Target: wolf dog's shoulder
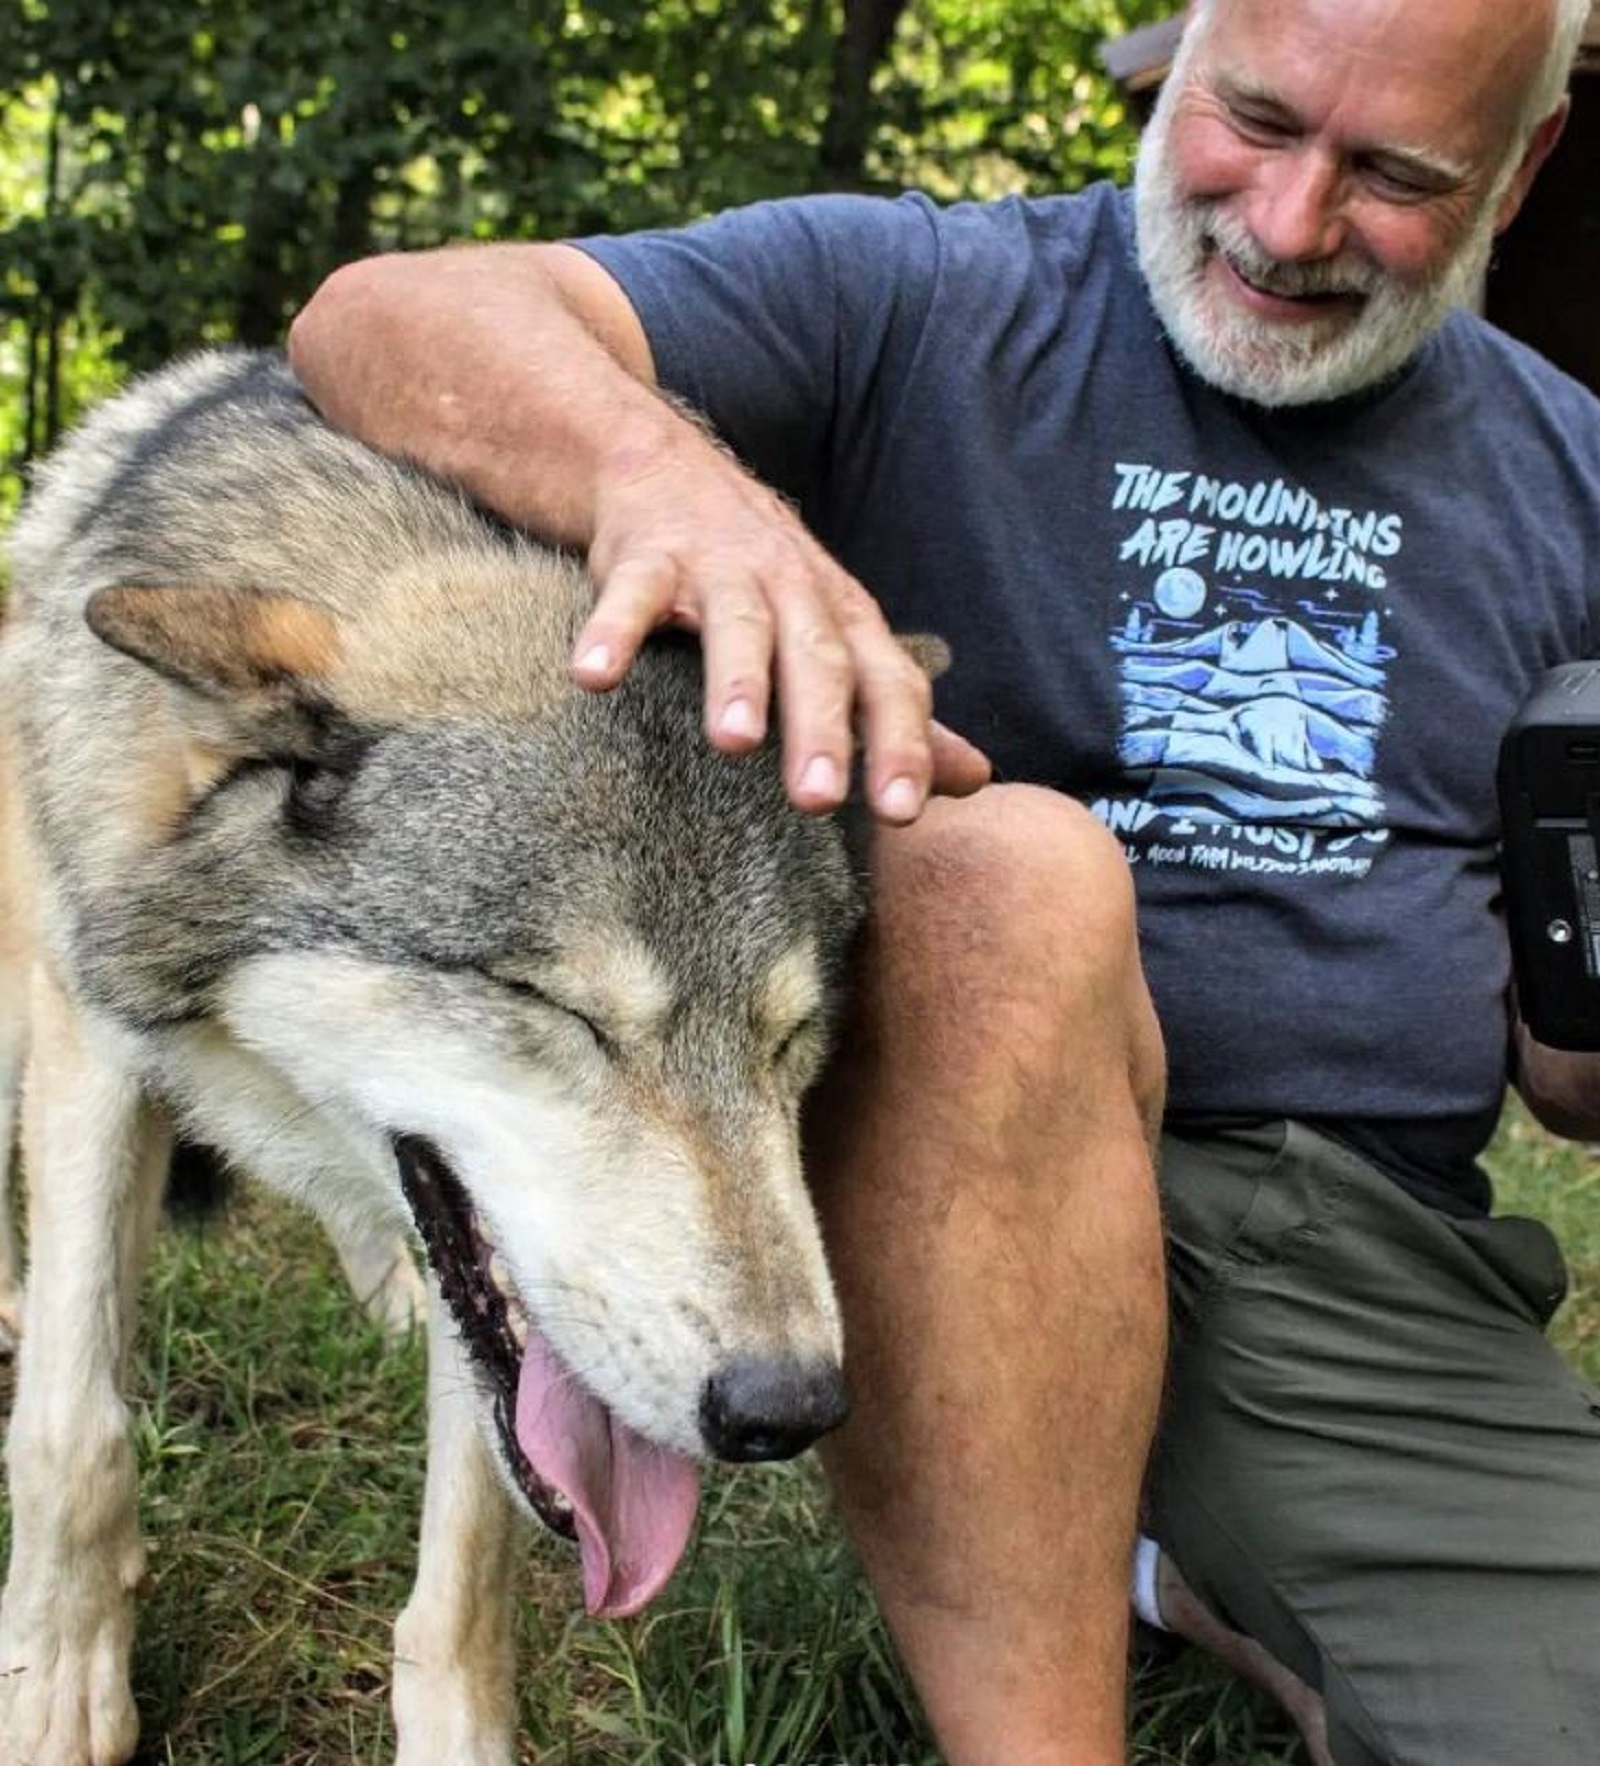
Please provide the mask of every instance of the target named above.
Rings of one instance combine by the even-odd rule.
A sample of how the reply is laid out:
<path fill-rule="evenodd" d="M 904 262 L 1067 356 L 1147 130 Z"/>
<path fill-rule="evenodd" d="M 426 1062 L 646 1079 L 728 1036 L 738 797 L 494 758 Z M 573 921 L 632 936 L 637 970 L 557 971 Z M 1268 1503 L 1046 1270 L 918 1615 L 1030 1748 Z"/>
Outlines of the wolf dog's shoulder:
<path fill-rule="evenodd" d="M 273 352 L 220 348 L 195 353 L 136 379 L 87 413 L 50 456 L 33 466 L 30 489 L 9 539 L 13 560 L 22 588 L 43 578 L 101 519 L 117 516 L 120 493 L 137 495 L 150 476 L 179 461 L 200 428 L 236 422 L 246 405 L 269 408 L 280 422 L 293 408 L 293 381 L 282 358 Z"/>

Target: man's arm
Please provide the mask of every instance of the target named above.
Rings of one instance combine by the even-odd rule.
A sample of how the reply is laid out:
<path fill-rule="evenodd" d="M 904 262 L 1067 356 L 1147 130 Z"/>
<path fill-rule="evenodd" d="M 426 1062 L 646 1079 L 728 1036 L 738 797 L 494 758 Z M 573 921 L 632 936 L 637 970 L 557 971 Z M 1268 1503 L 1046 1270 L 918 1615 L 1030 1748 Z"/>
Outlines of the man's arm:
<path fill-rule="evenodd" d="M 764 737 L 774 685 L 780 694 L 786 787 L 801 809 L 833 809 L 848 789 L 853 728 L 865 742 L 868 801 L 889 822 L 912 821 L 933 789 L 965 794 L 985 782 L 988 765 L 972 746 L 931 721 L 928 681 L 895 642 L 869 593 L 826 554 L 783 500 L 751 476 L 657 391 L 651 348 L 634 309 L 616 281 L 587 255 L 568 246 L 507 244 L 380 257 L 352 264 L 330 276 L 293 324 L 289 360 L 314 402 L 336 425 L 453 480 L 514 522 L 585 552 L 600 593 L 573 659 L 575 679 L 594 690 L 617 684 L 649 630 L 668 622 L 700 632 L 706 663 L 707 737 L 729 753 L 751 749 Z"/>
<path fill-rule="evenodd" d="M 1515 1029 L 1515 1064 L 1512 1079 L 1532 1114 L 1545 1127 L 1557 1135 L 1574 1140 L 1600 1140 L 1600 1054 L 1563 1051 L 1536 1042 L 1519 1017 Z"/>

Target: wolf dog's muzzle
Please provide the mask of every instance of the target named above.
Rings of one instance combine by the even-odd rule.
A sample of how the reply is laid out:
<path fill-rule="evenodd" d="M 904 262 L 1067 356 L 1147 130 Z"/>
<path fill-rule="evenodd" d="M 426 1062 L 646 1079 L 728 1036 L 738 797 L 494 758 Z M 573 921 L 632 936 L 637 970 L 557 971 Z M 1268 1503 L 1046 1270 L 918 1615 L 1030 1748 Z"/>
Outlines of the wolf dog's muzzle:
<path fill-rule="evenodd" d="M 489 1379 L 496 1422 L 507 1464 L 531 1507 L 549 1529 L 570 1540 L 578 1537 L 571 1508 L 554 1487 L 539 1477 L 517 1444 L 514 1415 L 523 1351 L 514 1333 L 507 1295 L 488 1270 L 488 1249 L 477 1227 L 470 1201 L 450 1167 L 429 1142 L 417 1136 L 399 1136 L 392 1142 L 402 1187 L 440 1289 L 469 1353 Z"/>
<path fill-rule="evenodd" d="M 784 1460 L 794 1457 L 845 1422 L 850 1408 L 841 1370 L 832 1364 L 780 1358 L 754 1358 L 733 1362 L 705 1382 L 698 1416 L 708 1451 L 721 1460 L 740 1462 Z"/>
<path fill-rule="evenodd" d="M 587 1605 L 598 1615 L 619 1616 L 642 1608 L 671 1575 L 688 1540 L 698 1502 L 698 1471 L 692 1461 L 633 1432 L 559 1358 L 512 1287 L 463 1185 L 439 1151 L 423 1137 L 401 1135 L 392 1142 L 401 1182 L 434 1274 L 464 1344 L 483 1375 L 504 1461 L 530 1508 L 551 1531 L 577 1542 L 582 1553 Z M 709 1455 L 732 1462 L 792 1458 L 843 1421 L 848 1408 L 841 1371 L 832 1362 L 777 1356 L 732 1360 L 706 1380 L 699 1403 L 699 1428 Z"/>

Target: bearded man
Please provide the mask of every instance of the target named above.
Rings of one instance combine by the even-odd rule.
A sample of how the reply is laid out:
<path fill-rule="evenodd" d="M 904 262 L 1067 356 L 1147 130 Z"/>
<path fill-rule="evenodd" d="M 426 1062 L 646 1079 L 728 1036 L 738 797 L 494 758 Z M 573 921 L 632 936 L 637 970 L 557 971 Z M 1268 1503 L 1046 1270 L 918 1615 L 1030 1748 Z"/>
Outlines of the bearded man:
<path fill-rule="evenodd" d="M 1577 1133 L 1600 1125 L 1596 1064 L 1540 1050 L 1515 1024 L 1494 876 L 1497 737 L 1541 669 L 1592 653 L 1600 623 L 1600 405 L 1461 307 L 1560 132 L 1587 0 L 1201 0 L 1126 192 L 962 206 L 835 196 L 758 206 L 673 233 L 372 260 L 336 274 L 295 325 L 291 359 L 333 420 L 452 476 L 505 515 L 585 549 L 600 594 L 573 667 L 595 689 L 616 683 L 648 629 L 672 621 L 702 633 L 708 739 L 734 754 L 763 740 L 775 691 L 791 796 L 824 811 L 847 791 L 854 724 L 879 836 L 855 1019 L 811 1118 L 812 1171 L 845 1313 L 855 1416 L 824 1454 L 839 1504 L 947 1757 L 964 1763 L 1121 1761 L 1129 1557 L 1145 1615 L 1205 1642 L 1279 1691 L 1320 1761 L 1588 1763 L 1600 1724 L 1600 1403 L 1543 1338 L 1566 1273 L 1543 1227 L 1493 1216 L 1480 1155 L 1512 1075 L 1548 1121 Z M 938 715 L 888 627 L 941 631 L 955 650 Z"/>

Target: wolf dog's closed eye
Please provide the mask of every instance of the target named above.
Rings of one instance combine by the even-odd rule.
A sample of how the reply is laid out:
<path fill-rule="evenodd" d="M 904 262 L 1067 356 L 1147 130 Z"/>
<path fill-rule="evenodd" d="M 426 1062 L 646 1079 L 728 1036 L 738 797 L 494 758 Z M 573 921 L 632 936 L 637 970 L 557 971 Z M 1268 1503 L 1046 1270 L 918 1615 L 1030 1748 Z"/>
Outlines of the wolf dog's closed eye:
<path fill-rule="evenodd" d="M 132 1592 L 142 1566 L 121 1368 L 172 1124 L 355 1229 L 394 1215 L 414 1221 L 433 1281 L 428 1486 L 418 1581 L 398 1632 L 396 1703 L 404 1761 L 504 1760 L 512 1747 L 509 1643 L 482 1641 L 508 1601 L 506 1526 L 518 1504 L 578 1539 L 591 1611 L 634 1612 L 672 1573 L 693 1521 L 699 1457 L 770 1458 L 797 1452 L 843 1417 L 840 1325 L 797 1155 L 799 1102 L 822 1060 L 862 894 L 840 827 L 792 811 L 772 752 L 729 760 L 701 738 L 699 656 L 688 641 L 654 642 L 616 693 L 591 696 L 568 683 L 567 659 L 590 600 L 582 567 L 484 518 L 452 491 L 327 429 L 275 357 L 221 351 L 151 377 L 98 412 L 45 469 L 15 536 L 13 601 L 3 651 L 6 746 L 24 810 L 36 938 L 27 1116 L 33 1248 L 10 1449 L 14 1544 L 0 1619 L 0 1757 L 60 1766 L 125 1760 L 136 1738 L 127 1674 Z"/>

